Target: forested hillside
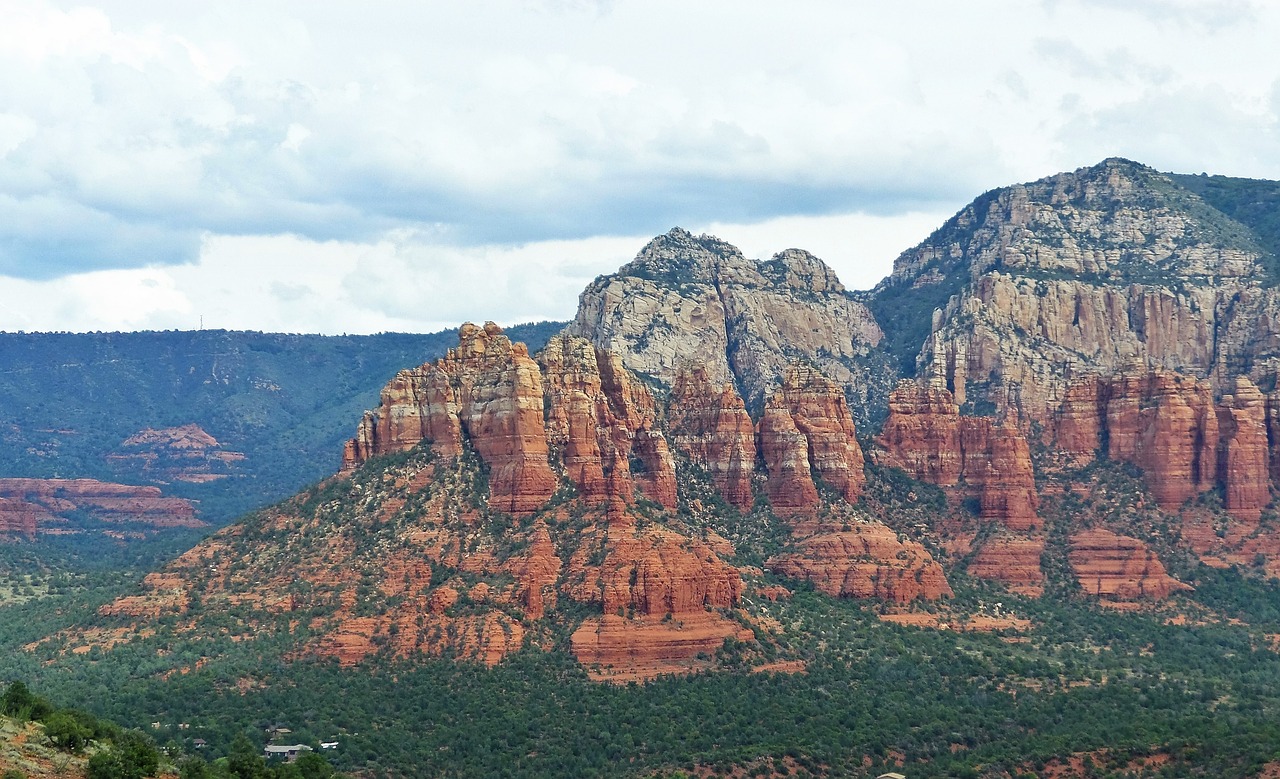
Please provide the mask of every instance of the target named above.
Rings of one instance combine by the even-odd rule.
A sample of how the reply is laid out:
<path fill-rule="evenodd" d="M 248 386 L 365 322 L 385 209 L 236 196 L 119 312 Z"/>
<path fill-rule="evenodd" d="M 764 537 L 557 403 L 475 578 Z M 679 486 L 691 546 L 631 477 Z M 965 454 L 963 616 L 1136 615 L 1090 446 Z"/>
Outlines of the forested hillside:
<path fill-rule="evenodd" d="M 178 331 L 126 333 L 0 333 L 0 477 L 91 478 L 135 484 L 164 484 L 165 493 L 197 500 L 200 518 L 219 525 L 250 509 L 288 495 L 338 469 L 342 442 L 363 410 L 375 404 L 381 387 L 400 369 L 438 357 L 457 340 L 453 330 L 431 334 L 382 334 L 366 336 L 323 336 L 224 331 Z M 515 326 L 511 331 L 537 347 L 562 326 L 562 322 Z M 170 431 L 193 425 L 217 443 L 191 431 L 149 437 L 145 431 Z"/>

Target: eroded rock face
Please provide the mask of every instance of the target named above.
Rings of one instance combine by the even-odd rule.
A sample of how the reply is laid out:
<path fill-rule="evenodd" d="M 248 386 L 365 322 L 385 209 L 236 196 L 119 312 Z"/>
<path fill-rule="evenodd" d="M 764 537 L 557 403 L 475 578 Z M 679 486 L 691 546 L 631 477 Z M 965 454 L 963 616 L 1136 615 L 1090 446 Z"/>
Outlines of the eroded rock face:
<path fill-rule="evenodd" d="M 671 531 L 655 531 L 611 533 L 607 556 L 600 567 L 598 579 L 604 613 L 629 612 L 650 617 L 677 616 L 702 613 L 708 608 L 731 608 L 736 606 L 744 588 L 740 573 L 722 561 L 707 544 Z"/>
<path fill-rule="evenodd" d="M 770 500 L 775 509 L 783 512 L 812 509 L 818 505 L 819 499 L 813 477 L 818 476 L 836 489 L 845 501 L 857 501 L 865 482 L 863 453 L 856 439 L 856 430 L 843 393 L 837 385 L 810 366 L 792 365 L 785 373 L 782 385 L 767 401 L 758 429 L 761 454 L 768 474 L 767 488 Z"/>
<path fill-rule="evenodd" d="M 9 536 L 20 536 L 28 538 L 34 537 L 40 524 L 53 520 L 54 516 L 47 508 L 23 499 L 5 498 L 0 498 L 0 535 Z"/>
<path fill-rule="evenodd" d="M 734 247 L 711 236 L 694 236 L 678 228 L 654 239 L 627 265 L 614 274 L 599 278 L 582 293 L 572 332 L 620 355 L 626 366 L 672 384 L 683 363 L 702 365 L 709 381 L 717 387 L 736 380 L 751 404 L 759 404 L 780 381 L 789 362 L 798 355 L 814 362 L 822 371 L 844 385 L 865 386 L 864 375 L 849 365 L 852 358 L 863 355 L 883 337 L 867 307 L 851 298 L 827 265 L 807 252 L 791 249 L 763 263 L 748 260 Z"/>
<path fill-rule="evenodd" d="M 384 390 L 380 408 L 365 415 L 354 440 L 347 445 L 343 463 L 349 469 L 378 454 L 406 451 L 427 438 L 438 453 L 448 458 L 459 454 L 464 434 L 489 468 L 490 507 L 515 514 L 528 514 L 548 502 L 557 482 L 549 464 L 547 434 L 543 417 L 544 394 L 541 372 L 522 344 L 513 344 L 496 324 L 488 323 L 482 328 L 466 323 L 459 332 L 459 345 L 438 362 L 398 374 Z"/>
<path fill-rule="evenodd" d="M 1041 561 L 1045 543 L 1043 537 L 1017 534 L 1002 534 L 989 539 L 971 560 L 967 569 L 970 574 L 977 577 L 1001 582 L 1007 585 L 1011 591 L 1035 597 L 1043 595 L 1044 583 Z"/>
<path fill-rule="evenodd" d="M 1104 529 L 1089 529 L 1070 536 L 1069 562 L 1076 577 L 1085 592 L 1108 599 L 1126 601 L 1142 599 L 1155 600 L 1166 598 L 1174 592 L 1191 590 L 1189 586 L 1172 578 L 1154 553 L 1138 540 L 1120 535 Z"/>
<path fill-rule="evenodd" d="M 1011 423 L 999 424 L 993 418 L 962 416 L 950 392 L 937 386 L 923 386 L 907 380 L 890 395 L 890 414 L 877 441 L 885 450 L 882 464 L 901 468 L 914 478 L 948 488 L 959 487 L 979 499 L 982 518 L 997 522 L 1012 530 L 1029 530 L 1039 527 L 1038 502 L 1029 447 L 1024 437 Z"/>
<path fill-rule="evenodd" d="M 729 637 L 744 642 L 754 639 L 753 633 L 742 625 L 715 613 L 704 613 L 659 619 L 650 618 L 628 619 L 612 613 L 586 620 L 571 636 L 571 651 L 578 660 L 592 670 L 593 677 L 599 680 L 617 682 L 643 680 L 666 674 L 688 673 L 691 669 L 711 667 L 709 661 L 695 659 L 713 657 Z"/>
<path fill-rule="evenodd" d="M 726 501 L 741 510 L 750 507 L 753 501 L 751 477 L 755 464 L 755 437 L 753 423 L 740 396 L 731 383 L 715 384 L 703 365 L 690 365 L 676 373 L 668 408 L 668 421 L 673 443 L 688 455 L 694 463 L 708 471 L 717 490 Z"/>
<path fill-rule="evenodd" d="M 1232 394 L 1223 397 L 1218 410 L 1218 424 L 1220 435 L 1219 470 L 1224 486 L 1224 502 L 1226 510 L 1236 519 L 1246 523 L 1257 524 L 1261 511 L 1270 501 L 1269 468 L 1269 447 L 1266 414 L 1266 399 L 1248 378 L 1242 376 L 1236 378 Z"/>
<path fill-rule="evenodd" d="M 114 453 L 107 455 L 108 464 L 119 471 L 131 471 L 153 480 L 204 483 L 220 480 L 232 474 L 235 464 L 246 459 L 243 453 L 226 450 L 219 441 L 196 424 L 157 429 L 146 428 L 125 439 Z"/>
<path fill-rule="evenodd" d="M 1215 393 L 1228 391 L 1236 373 L 1247 373 L 1255 380 L 1275 372 L 1277 351 L 1272 329 L 1258 325 L 1275 320 L 1280 294 L 1265 285 L 1258 246 L 1239 226 L 1160 173 L 1133 162 L 1112 159 L 1092 167 L 994 191 L 971 203 L 925 242 L 901 255 L 878 293 L 909 286 L 940 298 L 932 332 L 917 354 L 919 374 L 950 389 L 960 404 L 975 397 L 1042 421 L 1058 407 L 1072 378 L 1091 371 L 1104 375 L 1179 370 L 1211 379 Z"/>
<path fill-rule="evenodd" d="M 550 641 L 544 618 L 567 600 L 594 605 L 602 614 L 581 626 L 573 641 L 585 664 L 635 678 L 702 667 L 694 655 L 712 656 L 727 637 L 753 638 L 720 612 L 737 608 L 744 586 L 740 571 L 723 560 L 734 548 L 712 532 L 693 537 L 655 519 L 655 507 L 676 508 L 675 467 L 650 390 L 615 357 L 567 333 L 552 339 L 536 361 L 493 326 L 464 326 L 460 331 L 459 345 L 438 362 L 400 373 L 383 392 L 381 407 L 365 415 L 329 501 L 318 507 L 302 497 L 255 520 L 284 547 L 270 549 L 241 540 L 244 526 L 232 526 L 178 559 L 161 580 L 147 581 L 149 592 L 114 602 L 102 614 L 146 618 L 186 610 L 193 597 L 208 605 L 233 602 L 255 610 L 265 622 L 282 612 L 324 613 L 311 626 L 316 639 L 305 650 L 351 665 L 373 655 L 449 654 L 490 663 L 528 644 Z M 740 418 L 747 500 L 755 454 L 753 431 L 740 399 L 733 395 Z M 412 450 L 427 439 L 435 454 L 368 463 L 374 455 Z M 472 446 L 487 468 L 490 494 L 479 504 L 483 470 L 462 453 Z M 548 503 L 562 477 L 578 489 Z M 371 580 L 385 601 L 368 594 Z M 277 554 L 296 562 L 280 567 Z"/>
<path fill-rule="evenodd" d="M 1217 476 L 1216 446 L 1218 437 L 1217 418 L 1208 384 L 1175 374 L 1152 373 L 1145 376 L 1122 375 L 1111 381 L 1106 414 L 1106 428 L 1109 440 L 1108 453 L 1112 458 L 1132 462 L 1144 470 L 1148 485 L 1160 507 L 1172 509 L 1199 492 L 1212 486 Z"/>
<path fill-rule="evenodd" d="M 31 536 L 44 530 L 65 532 L 71 514 L 87 514 L 95 520 L 125 527 L 161 528 L 189 528 L 202 527 L 206 524 L 198 519 L 191 503 L 183 499 L 166 496 L 156 487 L 115 484 L 88 479 L 42 479 L 10 478 L 0 480 L 0 534 Z"/>
<path fill-rule="evenodd" d="M 588 340 L 563 334 L 551 339 L 538 359 L 544 373 L 548 403 L 547 426 L 552 446 L 558 449 L 570 479 L 588 499 L 597 501 L 615 498 L 631 503 L 638 485 L 642 494 L 670 510 L 676 506 L 675 465 L 664 436 L 657 428 L 654 400 L 650 391 L 622 366 L 619 357 L 595 348 Z"/>
<path fill-rule="evenodd" d="M 918 599 L 933 600 L 953 594 L 941 568 L 924 547 L 913 541 L 901 538 L 883 523 L 868 520 L 849 523 L 848 529 L 827 527 L 800 541 L 796 552 L 780 555 L 767 562 L 770 569 L 784 576 L 811 581 L 818 590 L 834 597 L 876 598 L 903 604 Z"/>
<path fill-rule="evenodd" d="M 1228 512 L 1245 523 L 1255 523 L 1270 500 L 1270 453 L 1267 399 L 1247 377 L 1236 377 L 1231 392 L 1214 404 L 1210 382 L 1171 372 L 1155 371 L 1146 373 L 1085 377 L 1070 387 L 1059 409 L 1053 415 L 1050 437 L 1054 448 L 1073 464 L 1087 463 L 1104 445 L 1107 456 L 1137 465 L 1158 504 L 1166 511 L 1175 511 L 1188 499 L 1221 483 Z"/>
<path fill-rule="evenodd" d="M 344 471 L 349 471 L 376 455 L 407 451 L 424 440 L 430 440 L 435 451 L 446 457 L 458 456 L 462 451 L 462 434 L 457 400 L 450 375 L 437 365 L 428 364 L 399 372 L 381 391 L 379 409 L 365 413 L 357 429 L 356 437 L 346 445 L 343 460 Z"/>
<path fill-rule="evenodd" d="M 658 429 L 653 394 L 612 355 L 597 349 L 584 339 L 563 335 L 553 338 L 535 363 L 522 344 L 513 344 L 492 322 L 481 328 L 468 324 L 460 330 L 458 346 L 437 362 L 399 373 L 383 390 L 379 409 L 366 413 L 344 453 L 344 472 L 349 472 L 374 455 L 407 451 L 427 439 L 441 457 L 460 456 L 465 438 L 489 467 L 490 506 L 516 514 L 529 514 L 544 505 L 554 491 L 557 480 L 549 462 L 554 455 L 562 464 L 569 479 L 588 500 L 633 502 L 637 492 L 669 509 L 676 505 L 675 463 L 662 432 Z"/>
<path fill-rule="evenodd" d="M 766 405 L 758 427 L 759 445 L 768 475 L 766 486 L 769 499 L 775 511 L 785 514 L 815 509 L 821 502 L 814 480 L 809 455 L 808 439 L 797 427 L 794 418 L 776 394 Z"/>
<path fill-rule="evenodd" d="M 556 479 L 548 463 L 548 448 L 544 417 L 544 397 L 541 372 L 522 344 L 513 344 L 495 324 L 487 323 L 484 329 L 464 326 L 460 332 L 460 345 L 446 356 L 439 367 L 458 381 L 458 414 L 461 425 L 479 455 L 489 466 L 489 503 L 492 508 L 516 514 L 529 513 L 542 506 L 554 491 Z"/>

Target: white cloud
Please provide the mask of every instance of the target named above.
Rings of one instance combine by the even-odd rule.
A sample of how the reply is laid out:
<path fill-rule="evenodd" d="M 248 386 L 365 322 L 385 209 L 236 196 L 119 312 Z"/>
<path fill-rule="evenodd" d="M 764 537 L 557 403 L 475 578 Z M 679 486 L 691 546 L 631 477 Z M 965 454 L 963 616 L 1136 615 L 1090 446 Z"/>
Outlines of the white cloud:
<path fill-rule="evenodd" d="M 504 324 L 573 318 L 579 292 L 596 276 L 609 273 L 631 260 L 652 236 L 624 236 L 467 247 L 432 242 L 431 236 L 403 230 L 375 243 L 313 241 L 295 236 L 208 236 L 195 264 L 86 272 L 39 281 L 0 277 L 0 331 L 62 330 L 95 331 L 216 328 L 318 333 L 429 332 L 492 319 Z M 714 233 L 739 246 L 747 257 L 766 259 L 785 248 L 806 248 L 827 261 L 851 289 L 869 288 L 887 274 L 900 247 L 921 241 L 948 213 L 941 212 L 883 216 L 852 214 L 821 217 L 787 217 L 750 224 L 687 224 L 689 230 Z"/>
<path fill-rule="evenodd" d="M 570 282 L 552 290 L 563 266 L 529 247 L 591 247 L 597 236 L 647 237 L 675 225 L 726 225 L 724 238 L 811 229 L 768 248 L 799 244 L 859 274 L 858 263 L 840 230 L 880 232 L 885 242 L 922 231 L 913 215 L 942 214 L 990 187 L 1032 179 L 1120 154 L 1163 168 L 1280 178 L 1277 148 L 1280 6 L 1265 2 L 1169 0 L 858 4 L 803 0 L 786 4 L 716 0 L 691 4 L 674 0 L 429 2 L 400 5 L 393 14 L 351 3 L 134 4 L 7 0 L 0 45 L 0 274 L 49 279 L 93 270 L 168 266 L 181 290 L 186 266 L 232 280 L 220 242 L 286 247 L 380 278 L 400 278 L 421 295 L 463 284 L 477 263 L 495 263 L 492 318 L 556 308 Z M 295 270 L 311 293 L 286 302 L 271 320 L 290 330 L 315 326 L 306 300 L 332 294 L 327 308 L 378 322 L 407 322 L 408 303 L 372 307 L 377 296 L 368 281 L 312 282 L 313 270 Z M 539 274 L 536 295 L 519 294 Z M 460 313 L 462 298 L 440 305 Z"/>
<path fill-rule="evenodd" d="M 689 228 L 696 232 L 706 232 L 724 238 L 740 248 L 746 257 L 765 260 L 787 248 L 802 248 L 824 260 L 835 272 L 849 290 L 864 290 L 872 288 L 891 272 L 893 260 L 906 248 L 916 245 L 927 237 L 963 204 L 957 204 L 956 208 L 947 211 L 907 213 L 889 216 L 858 213 L 824 216 L 783 217 L 752 224 L 727 224 L 717 223 Z"/>

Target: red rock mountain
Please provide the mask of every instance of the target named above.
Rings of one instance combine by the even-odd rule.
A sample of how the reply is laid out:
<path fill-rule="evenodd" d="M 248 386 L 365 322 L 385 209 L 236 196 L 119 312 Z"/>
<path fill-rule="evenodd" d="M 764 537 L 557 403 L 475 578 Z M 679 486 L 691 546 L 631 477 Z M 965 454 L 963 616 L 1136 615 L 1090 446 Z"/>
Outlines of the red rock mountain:
<path fill-rule="evenodd" d="M 881 325 L 915 366 L 916 379 L 893 393 L 880 441 L 883 462 L 947 489 L 958 498 L 979 499 L 981 519 L 1002 527 L 970 560 L 968 571 L 1026 589 L 1040 588 L 1033 563 L 1045 541 L 1036 494 L 1089 494 L 1091 500 L 1113 501 L 1117 496 L 1098 489 L 1094 465 L 1119 462 L 1136 466 L 1153 507 L 1139 501 L 1124 511 L 1074 510 L 1070 559 L 1085 590 L 1109 597 L 1162 597 L 1170 592 L 1158 560 L 1123 566 L 1132 580 L 1126 585 L 1084 582 L 1103 561 L 1136 560 L 1133 520 L 1149 511 L 1179 515 L 1196 552 L 1205 559 L 1241 559 L 1246 549 L 1275 550 L 1274 529 L 1260 520 L 1272 500 L 1277 458 L 1276 401 L 1259 387 L 1276 387 L 1279 297 L 1272 267 L 1276 246 L 1187 188 L 1188 183 L 1126 160 L 1108 160 L 1097 166 L 987 193 L 966 208 L 923 243 L 899 256 L 892 275 L 870 295 Z M 1221 499 L 1226 529 L 1209 541 L 1201 518 L 1187 507 Z M 914 331 L 903 312 L 916 309 L 925 300 L 934 307 L 928 329 Z M 964 548 L 974 531 L 964 531 L 951 545 Z M 991 436 L 996 427 L 1007 431 L 998 444 Z M 979 408 L 1001 423 L 983 421 Z M 1034 468 L 1030 451 L 1041 451 Z"/>
<path fill-rule="evenodd" d="M 725 640 L 753 641 L 747 598 L 778 597 L 786 580 L 806 581 L 823 594 L 901 604 L 949 597 L 952 570 L 1000 582 L 1017 593 L 1139 602 L 1175 597 L 1190 587 L 1171 573 L 1188 552 L 1211 565 L 1250 563 L 1258 575 L 1280 575 L 1280 546 L 1272 498 L 1280 475 L 1280 249 L 1176 179 L 1124 160 L 1108 160 L 1097 166 L 987 193 L 897 260 L 892 275 L 869 294 L 848 293 L 821 260 L 794 249 L 755 263 L 721 240 L 676 229 L 653 240 L 620 272 L 599 278 L 583 292 L 574 322 L 535 356 L 492 324 L 462 326 L 457 346 L 442 359 L 396 374 L 346 445 L 341 476 L 203 543 L 104 612 L 126 619 L 219 603 L 246 607 L 245 633 L 268 625 L 279 611 L 309 614 L 315 638 L 303 650 L 355 663 L 373 655 L 447 654 L 493 663 L 522 646 L 564 645 L 601 677 L 621 680 L 711 666 Z"/>
<path fill-rule="evenodd" d="M 148 580 L 148 592 L 118 600 L 103 612 L 125 618 L 186 611 L 193 601 L 249 603 L 263 615 L 327 605 L 332 613 L 314 625 L 319 638 L 306 650 L 352 663 L 374 654 L 452 653 L 492 663 L 525 644 L 545 642 L 565 603 L 580 603 L 596 612 L 574 626 L 569 648 L 603 677 L 619 680 L 706 666 L 726 639 L 754 640 L 741 621 L 731 618 L 757 569 L 735 568 L 736 548 L 716 532 L 690 524 L 707 497 L 681 485 L 676 463 L 685 460 L 709 475 L 711 489 L 742 511 L 756 510 L 758 498 L 770 499 L 779 511 L 778 532 L 794 537 L 793 550 L 770 561 L 769 568 L 839 596 L 880 598 L 896 603 L 951 594 L 943 570 L 921 544 L 900 537 L 871 516 L 849 514 L 865 482 L 864 460 L 846 398 L 838 385 L 810 366 L 788 367 L 756 426 L 731 382 L 716 387 L 699 367 L 682 370 L 668 396 L 660 398 L 616 356 L 572 334 L 555 337 L 535 359 L 491 324 L 462 326 L 457 347 L 440 360 L 399 373 L 383 390 L 379 407 L 365 414 L 345 451 L 343 474 L 320 492 L 329 497 L 302 496 L 265 514 L 252 536 L 278 539 L 276 548 L 247 543 L 245 525 L 229 527 Z M 355 594 L 361 580 L 398 605 L 374 606 Z M 839 518 L 825 516 L 830 500 L 843 507 Z"/>

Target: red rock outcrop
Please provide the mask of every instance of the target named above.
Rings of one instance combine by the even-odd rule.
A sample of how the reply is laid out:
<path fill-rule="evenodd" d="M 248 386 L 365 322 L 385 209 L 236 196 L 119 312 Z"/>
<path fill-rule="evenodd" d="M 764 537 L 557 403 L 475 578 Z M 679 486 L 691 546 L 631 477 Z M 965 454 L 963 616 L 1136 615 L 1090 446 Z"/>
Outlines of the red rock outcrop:
<path fill-rule="evenodd" d="M 672 510 L 677 506 L 674 462 L 661 431 L 657 430 L 655 406 L 651 392 L 622 367 L 619 357 L 595 348 L 588 340 L 563 334 L 553 337 L 537 358 L 543 370 L 547 399 L 547 427 L 551 445 L 558 450 L 569 478 L 589 501 L 601 501 L 615 498 L 632 502 L 637 485 L 645 496 Z M 633 472 L 632 457 L 640 468 Z"/>
<path fill-rule="evenodd" d="M 812 473 L 807 438 L 797 427 L 793 416 L 781 401 L 779 393 L 767 402 L 760 422 L 757 427 L 760 450 L 768 475 L 766 486 L 768 496 L 775 511 L 782 514 L 814 509 L 821 503 Z"/>
<path fill-rule="evenodd" d="M 417 368 L 400 371 L 381 391 L 379 409 L 365 413 L 358 427 L 356 437 L 347 443 L 343 458 L 343 471 L 348 471 L 376 455 L 407 451 L 425 439 L 431 441 L 434 449 L 443 456 L 456 456 L 462 452 L 462 436 L 456 397 L 449 374 L 436 365 L 427 364 Z"/>
<path fill-rule="evenodd" d="M 970 574 L 980 578 L 1003 582 L 1011 591 L 1035 597 L 1043 595 L 1044 579 L 1041 567 L 1041 558 L 1044 548 L 1043 537 L 1014 534 L 1001 534 L 987 540 L 970 562 L 967 569 Z"/>
<path fill-rule="evenodd" d="M 469 323 L 460 328 L 459 345 L 438 362 L 398 374 L 384 390 L 380 409 L 366 414 L 344 454 L 344 465 L 348 470 L 377 454 L 405 451 L 427 438 L 441 456 L 454 456 L 460 453 L 463 434 L 489 468 L 490 507 L 515 514 L 527 514 L 547 503 L 557 483 L 548 461 L 548 444 L 543 415 L 544 394 L 541 373 L 523 344 L 513 344 L 496 324 L 488 323 L 482 328 Z"/>
<path fill-rule="evenodd" d="M 667 530 L 654 530 L 642 533 L 610 533 L 607 555 L 600 569 L 599 582 L 602 606 L 605 613 L 632 612 L 646 616 L 682 615 L 703 612 L 707 608 L 731 608 L 736 606 L 744 588 L 740 573 L 721 560 L 707 544 Z"/>
<path fill-rule="evenodd" d="M 819 500 L 813 477 L 818 476 L 837 489 L 846 501 L 857 501 L 865 481 L 863 453 L 856 439 L 855 427 L 843 392 L 837 385 L 810 366 L 792 365 L 786 370 L 781 387 L 767 401 L 758 429 L 761 454 L 768 474 L 767 489 L 773 507 L 784 512 L 810 509 L 818 506 Z"/>
<path fill-rule="evenodd" d="M 1265 397 L 1248 378 L 1241 376 L 1236 379 L 1233 394 L 1223 396 L 1218 411 L 1218 425 L 1221 441 L 1219 456 L 1219 472 L 1224 485 L 1224 502 L 1226 510 L 1236 519 L 1251 524 L 1257 524 L 1263 508 L 1270 502 L 1269 469 L 1268 465 L 1269 453 Z"/>
<path fill-rule="evenodd" d="M 1139 540 L 1114 533 L 1104 529 L 1089 529 L 1070 536 L 1069 562 L 1078 581 L 1086 593 L 1108 599 L 1125 601 L 1141 599 L 1159 600 L 1179 591 L 1189 591 L 1191 587 L 1169 576 L 1157 556 Z"/>
<path fill-rule="evenodd" d="M 1048 425 L 1052 433 L 1051 451 L 1062 459 L 1061 464 L 1073 467 L 1081 467 L 1093 461 L 1099 455 L 1105 421 L 1105 416 L 1100 410 L 1106 407 L 1105 384 L 1098 375 L 1087 375 L 1082 379 L 1078 379 L 1067 388 L 1060 404 Z"/>
<path fill-rule="evenodd" d="M 1267 394 L 1265 402 L 1265 415 L 1268 440 L 1277 444 L 1271 448 L 1269 453 L 1268 468 L 1271 481 L 1276 484 L 1280 485 L 1280 390 Z"/>
<path fill-rule="evenodd" d="M 710 667 L 711 662 L 697 657 L 712 658 L 730 637 L 745 642 L 754 639 L 752 631 L 734 621 L 712 612 L 660 619 L 646 617 L 629 619 L 612 613 L 586 620 L 571 636 L 571 650 L 579 661 L 590 668 L 594 666 L 593 678 L 605 681 L 622 682 L 643 680 L 666 674 L 686 673 L 699 667 Z"/>
<path fill-rule="evenodd" d="M 524 604 L 526 617 L 535 620 L 543 618 L 547 608 L 553 608 L 557 602 L 555 586 L 562 567 L 562 561 L 557 555 L 553 542 L 546 526 L 540 524 L 534 531 L 529 545 L 524 553 L 512 558 L 503 566 L 504 570 L 514 576 L 519 585 L 515 596 Z"/>
<path fill-rule="evenodd" d="M 979 499 L 982 517 L 1014 530 L 1031 530 L 1041 525 L 1037 514 L 1038 502 L 1029 447 L 1024 437 L 1011 423 L 998 424 L 993 418 L 962 416 L 950 392 L 943 388 L 904 381 L 890 394 L 890 414 L 877 441 L 885 449 L 884 464 L 901 468 L 914 478 L 944 487 L 953 488 L 963 484 L 963 490 Z"/>
<path fill-rule="evenodd" d="M 523 344 L 513 344 L 496 325 L 487 322 L 484 328 L 464 325 L 460 332 L 460 343 L 438 365 L 459 385 L 457 393 L 459 422 L 479 455 L 489 467 L 489 505 L 494 509 L 517 514 L 530 513 L 547 502 L 555 488 L 556 479 L 549 465 L 547 437 L 544 422 L 544 397 L 541 373 Z"/>
<path fill-rule="evenodd" d="M 202 527 L 205 523 L 198 519 L 191 503 L 183 499 L 165 496 L 158 487 L 115 484 L 87 479 L 74 480 L 11 478 L 0 480 L 0 528 L 7 526 L 15 528 L 7 532 L 33 535 L 43 525 L 66 521 L 61 517 L 72 512 L 84 512 L 101 522 L 137 524 L 153 528 Z"/>
<path fill-rule="evenodd" d="M 980 516 L 997 521 L 1011 530 L 1020 531 L 1034 530 L 1041 525 L 1037 512 L 1039 502 L 1030 455 L 1029 446 L 1024 436 L 1009 422 L 998 425 L 975 424 L 973 429 L 980 432 L 972 448 L 966 447 L 966 473 L 981 472 L 975 478 L 980 484 Z M 970 464 L 974 454 L 988 452 L 985 468 L 978 464 Z"/>
<path fill-rule="evenodd" d="M 34 537 L 40 524 L 53 520 L 55 516 L 48 509 L 23 499 L 5 498 L 0 498 L 0 535 L 11 536 L 18 535 L 28 537 Z"/>
<path fill-rule="evenodd" d="M 889 400 L 889 415 L 877 440 L 887 453 L 885 464 L 903 469 L 914 478 L 940 486 L 955 486 L 965 468 L 960 436 L 961 424 L 959 410 L 950 393 L 944 388 L 920 385 L 903 381 L 891 394 Z"/>
<path fill-rule="evenodd" d="M 1205 382 L 1177 374 L 1153 372 L 1140 376 L 1124 375 L 1110 379 L 1107 397 L 1106 420 L 1109 457 L 1134 463 L 1144 470 L 1146 482 L 1158 504 L 1168 510 L 1179 506 L 1187 499 L 1214 485 L 1217 474 L 1218 425 L 1210 386 Z"/>
<path fill-rule="evenodd" d="M 924 547 L 913 541 L 901 538 L 884 524 L 874 521 L 855 521 L 848 525 L 848 530 L 824 529 L 798 543 L 796 552 L 779 555 L 767 561 L 769 569 L 784 576 L 811 581 L 818 590 L 834 597 L 876 598 L 899 603 L 920 599 L 931 600 L 952 595 L 952 591 L 941 568 Z"/>
<path fill-rule="evenodd" d="M 637 492 L 669 509 L 677 506 L 674 460 L 658 422 L 652 393 L 611 354 L 597 349 L 584 339 L 563 335 L 553 338 L 535 363 L 522 344 L 513 344 L 495 324 L 487 323 L 483 329 L 467 323 L 459 332 L 459 345 L 439 361 L 399 373 L 383 390 L 379 408 L 366 413 L 344 453 L 344 472 L 349 472 L 374 455 L 407 451 L 427 439 L 441 457 L 461 455 L 465 438 L 489 467 L 490 507 L 517 514 L 527 514 L 543 506 L 555 490 L 556 478 L 549 461 L 553 448 L 569 479 L 589 501 L 602 502 L 614 498 L 633 503 Z"/>
<path fill-rule="evenodd" d="M 753 501 L 751 478 L 755 463 L 755 443 L 754 426 L 742 400 L 732 384 L 715 387 L 701 366 L 685 366 L 676 375 L 668 408 L 668 420 L 673 443 L 689 455 L 692 461 L 709 472 L 716 489 L 727 502 L 742 510 L 749 508 Z"/>
<path fill-rule="evenodd" d="M 1226 509 L 1236 519 L 1255 524 L 1270 499 L 1271 458 L 1269 440 L 1274 436 L 1273 413 L 1265 397 L 1247 377 L 1237 377 L 1232 390 L 1215 406 L 1209 381 L 1169 372 L 1154 371 L 1105 377 L 1091 376 L 1079 380 L 1068 389 L 1057 412 L 1053 415 L 1051 441 L 1072 465 L 1088 463 L 1106 440 L 1107 456 L 1138 465 L 1157 503 L 1166 511 L 1177 510 L 1186 500 L 1218 484 L 1224 487 Z"/>
<path fill-rule="evenodd" d="M 147 428 L 136 433 L 123 441 L 117 451 L 106 456 L 108 463 L 117 470 L 135 472 L 152 479 L 204 483 L 220 480 L 230 475 L 233 464 L 245 460 L 245 454 L 224 449 L 219 441 L 196 424 L 188 424 L 183 426 L 159 429 Z"/>
<path fill-rule="evenodd" d="M 571 636 L 571 649 L 582 664 L 603 668 L 602 677 L 625 680 L 686 671 L 698 666 L 697 655 L 713 656 L 726 639 L 752 640 L 752 631 L 712 610 L 736 608 L 745 587 L 738 571 L 721 560 L 710 544 L 664 529 L 637 530 L 622 518 L 614 517 L 609 521 L 605 559 L 598 567 L 590 566 L 585 554 L 576 555 L 569 578 L 582 580 L 574 590 L 576 599 L 601 603 L 603 616 L 586 620 Z"/>

